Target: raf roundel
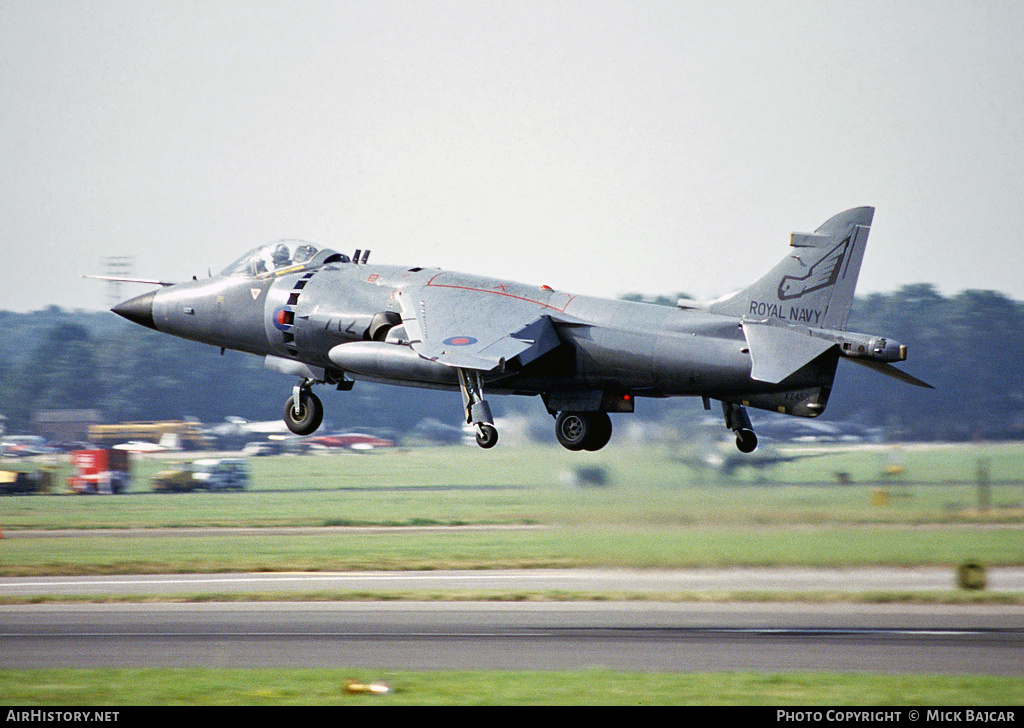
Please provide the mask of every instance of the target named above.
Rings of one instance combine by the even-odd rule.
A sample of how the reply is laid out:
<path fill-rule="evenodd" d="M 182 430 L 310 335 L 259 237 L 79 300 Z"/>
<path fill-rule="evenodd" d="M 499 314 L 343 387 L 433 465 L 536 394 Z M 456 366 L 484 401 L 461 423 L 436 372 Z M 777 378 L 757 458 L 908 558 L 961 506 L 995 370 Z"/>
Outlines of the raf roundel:
<path fill-rule="evenodd" d="M 274 315 L 274 324 L 277 329 L 281 331 L 285 331 L 289 330 L 294 322 L 294 312 L 285 308 L 278 308 Z"/>
<path fill-rule="evenodd" d="M 478 339 L 467 336 L 454 336 L 443 341 L 443 344 L 453 346 L 464 346 L 477 343 Z"/>

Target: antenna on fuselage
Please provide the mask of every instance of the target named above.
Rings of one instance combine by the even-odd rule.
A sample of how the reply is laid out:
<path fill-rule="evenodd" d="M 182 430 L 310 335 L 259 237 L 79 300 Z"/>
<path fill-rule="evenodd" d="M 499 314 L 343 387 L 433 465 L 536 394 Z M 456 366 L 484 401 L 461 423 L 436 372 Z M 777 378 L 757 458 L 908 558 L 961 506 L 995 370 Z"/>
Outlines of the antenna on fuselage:
<path fill-rule="evenodd" d="M 357 265 L 359 264 L 360 260 L 361 253 L 361 249 L 356 249 L 354 255 L 352 259 L 352 262 Z"/>
<path fill-rule="evenodd" d="M 362 264 L 366 264 L 369 258 L 371 252 L 368 248 L 367 250 L 363 252 L 362 257 L 360 263 Z"/>

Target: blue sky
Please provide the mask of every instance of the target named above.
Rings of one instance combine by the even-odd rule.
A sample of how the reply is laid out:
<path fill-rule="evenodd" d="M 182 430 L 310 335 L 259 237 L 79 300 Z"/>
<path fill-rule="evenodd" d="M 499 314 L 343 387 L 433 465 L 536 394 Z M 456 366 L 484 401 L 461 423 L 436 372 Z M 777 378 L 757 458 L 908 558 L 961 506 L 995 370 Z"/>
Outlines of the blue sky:
<path fill-rule="evenodd" d="M 287 3 L 251 1 L 0 2 L 0 181 L 0 233 L 8 278 L 0 294 L 0 309 L 26 311 L 53 305 L 94 310 L 107 307 L 106 285 L 80 276 L 102 272 L 105 256 L 132 256 L 137 276 L 182 279 L 220 269 L 249 248 L 282 237 L 304 238 L 344 251 L 371 248 L 373 262 L 451 268 L 597 295 L 689 293 L 701 299 L 721 295 L 755 280 L 785 254 L 790 232 L 811 230 L 840 210 L 864 204 L 878 208 L 857 292 L 891 291 L 906 283 L 932 282 L 946 295 L 968 288 L 995 289 L 1024 300 L 1024 4 L 1017 2 L 822 2 L 372 1 Z"/>

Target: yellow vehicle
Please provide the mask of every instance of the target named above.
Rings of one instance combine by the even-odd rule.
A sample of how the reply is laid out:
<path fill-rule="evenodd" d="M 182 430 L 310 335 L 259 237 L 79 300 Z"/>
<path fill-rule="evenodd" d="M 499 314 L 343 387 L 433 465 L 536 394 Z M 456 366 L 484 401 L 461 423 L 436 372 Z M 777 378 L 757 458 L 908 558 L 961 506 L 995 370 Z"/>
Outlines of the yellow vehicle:
<path fill-rule="evenodd" d="M 159 492 L 187 492 L 195 489 L 195 482 L 193 481 L 191 469 L 187 463 L 176 464 L 172 469 L 159 471 L 152 477 L 153 490 Z"/>
<path fill-rule="evenodd" d="M 0 470 L 0 495 L 20 495 L 49 492 L 52 484 L 52 473 L 47 469 L 40 469 L 36 470 Z"/>
<path fill-rule="evenodd" d="M 152 479 L 154 492 L 188 492 L 198 490 L 216 491 L 229 490 L 243 490 L 250 484 L 245 460 L 234 458 L 203 459 L 192 462 L 179 463 L 174 468 L 158 472 Z"/>

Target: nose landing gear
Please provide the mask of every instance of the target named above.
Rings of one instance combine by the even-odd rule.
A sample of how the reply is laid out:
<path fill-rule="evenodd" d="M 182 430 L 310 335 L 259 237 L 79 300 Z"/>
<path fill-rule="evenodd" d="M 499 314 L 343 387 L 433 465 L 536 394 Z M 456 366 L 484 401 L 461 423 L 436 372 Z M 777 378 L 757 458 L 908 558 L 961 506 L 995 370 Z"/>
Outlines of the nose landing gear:
<path fill-rule="evenodd" d="M 324 410 L 321 400 L 310 390 L 309 382 L 302 382 L 294 388 L 292 396 L 285 401 L 283 412 L 283 419 L 289 430 L 295 434 L 302 436 L 310 435 L 318 429 L 323 420 Z"/>

